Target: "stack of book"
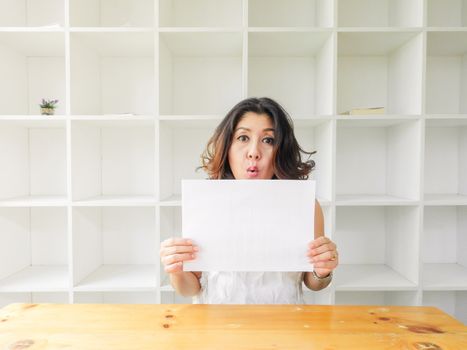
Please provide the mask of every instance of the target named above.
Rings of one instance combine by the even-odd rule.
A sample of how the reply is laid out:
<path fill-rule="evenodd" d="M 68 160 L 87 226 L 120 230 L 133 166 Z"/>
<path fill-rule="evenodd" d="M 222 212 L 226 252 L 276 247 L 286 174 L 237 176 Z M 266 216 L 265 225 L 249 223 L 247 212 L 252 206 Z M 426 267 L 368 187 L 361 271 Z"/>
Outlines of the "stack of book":
<path fill-rule="evenodd" d="M 370 108 L 360 108 L 352 109 L 348 111 L 341 113 L 343 115 L 375 115 L 384 114 L 385 112 L 385 108 L 383 107 L 372 107 Z"/>

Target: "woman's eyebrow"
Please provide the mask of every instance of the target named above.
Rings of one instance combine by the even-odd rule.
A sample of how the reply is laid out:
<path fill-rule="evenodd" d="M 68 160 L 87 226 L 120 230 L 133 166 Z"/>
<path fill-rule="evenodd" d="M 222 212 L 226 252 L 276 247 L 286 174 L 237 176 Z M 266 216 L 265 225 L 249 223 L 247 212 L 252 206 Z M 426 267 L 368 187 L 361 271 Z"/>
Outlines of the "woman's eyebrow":
<path fill-rule="evenodd" d="M 235 131 L 235 132 L 241 129 L 243 129 L 247 131 L 251 131 L 251 129 L 244 127 L 238 127 Z M 275 129 L 273 128 L 266 128 L 262 130 L 265 131 L 273 131 L 274 133 Z"/>

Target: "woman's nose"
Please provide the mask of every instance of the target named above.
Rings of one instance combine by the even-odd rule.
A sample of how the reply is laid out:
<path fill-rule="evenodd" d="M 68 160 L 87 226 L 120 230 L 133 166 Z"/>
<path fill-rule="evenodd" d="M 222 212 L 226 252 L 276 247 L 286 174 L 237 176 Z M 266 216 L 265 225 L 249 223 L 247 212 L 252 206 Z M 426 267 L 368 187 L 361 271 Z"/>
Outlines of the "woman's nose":
<path fill-rule="evenodd" d="M 260 153 L 258 147 L 256 145 L 252 145 L 248 152 L 248 158 L 250 159 L 254 159 L 256 160 L 260 158 Z"/>

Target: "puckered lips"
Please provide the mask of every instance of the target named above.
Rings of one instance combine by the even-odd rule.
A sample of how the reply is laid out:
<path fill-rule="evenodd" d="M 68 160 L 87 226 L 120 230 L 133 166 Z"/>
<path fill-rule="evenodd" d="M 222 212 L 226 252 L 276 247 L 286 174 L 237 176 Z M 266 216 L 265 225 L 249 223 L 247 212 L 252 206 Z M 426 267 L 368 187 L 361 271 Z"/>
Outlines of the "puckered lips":
<path fill-rule="evenodd" d="M 258 176 L 259 170 L 257 166 L 249 166 L 247 169 L 247 176 L 250 178 L 254 178 Z"/>

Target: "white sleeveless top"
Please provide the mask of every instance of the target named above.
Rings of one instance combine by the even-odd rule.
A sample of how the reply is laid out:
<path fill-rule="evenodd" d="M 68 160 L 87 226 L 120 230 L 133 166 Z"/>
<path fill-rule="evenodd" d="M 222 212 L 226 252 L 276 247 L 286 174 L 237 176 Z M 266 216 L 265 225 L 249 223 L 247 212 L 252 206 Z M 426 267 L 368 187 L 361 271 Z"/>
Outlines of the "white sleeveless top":
<path fill-rule="evenodd" d="M 201 288 L 200 292 L 193 299 L 193 304 L 305 304 L 303 297 L 302 283 L 303 279 L 303 272 L 202 272 L 200 280 Z"/>

